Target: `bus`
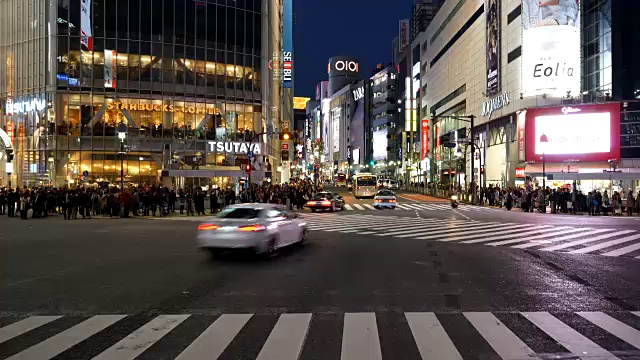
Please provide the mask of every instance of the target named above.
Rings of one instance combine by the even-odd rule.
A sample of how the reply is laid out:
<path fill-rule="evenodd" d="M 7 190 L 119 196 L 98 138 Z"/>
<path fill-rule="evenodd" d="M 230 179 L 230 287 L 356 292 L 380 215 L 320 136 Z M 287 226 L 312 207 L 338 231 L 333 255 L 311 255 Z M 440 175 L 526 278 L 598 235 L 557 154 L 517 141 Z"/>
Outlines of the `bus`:
<path fill-rule="evenodd" d="M 354 198 L 367 197 L 374 197 L 377 192 L 377 176 L 370 173 L 359 173 L 354 176 L 353 192 Z"/>
<path fill-rule="evenodd" d="M 335 186 L 338 187 L 347 187 L 347 176 L 343 173 L 339 173 L 334 177 L 335 181 Z"/>

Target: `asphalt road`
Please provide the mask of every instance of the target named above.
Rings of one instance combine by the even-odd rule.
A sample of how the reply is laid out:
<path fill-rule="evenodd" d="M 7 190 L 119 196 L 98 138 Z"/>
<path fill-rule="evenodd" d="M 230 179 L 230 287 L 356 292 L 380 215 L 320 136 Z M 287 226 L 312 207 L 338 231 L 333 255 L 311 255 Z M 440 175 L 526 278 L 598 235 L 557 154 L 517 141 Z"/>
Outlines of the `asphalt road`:
<path fill-rule="evenodd" d="M 181 359 L 217 358 L 224 359 L 434 359 L 567 358 L 590 355 L 604 359 L 640 359 L 640 260 L 633 251 L 617 256 L 604 255 L 638 242 L 634 240 L 578 254 L 595 242 L 585 242 L 549 252 L 539 249 L 575 242 L 573 238 L 556 242 L 563 230 L 596 236 L 627 231 L 613 239 L 635 237 L 640 225 L 635 219 L 555 216 L 470 208 L 453 210 L 445 206 L 413 210 L 356 210 L 322 214 L 302 214 L 312 230 L 308 244 L 287 249 L 268 259 L 231 256 L 214 262 L 195 248 L 196 222 L 182 219 L 100 219 L 65 221 L 58 217 L 25 221 L 0 217 L 0 248 L 3 256 L 0 277 L 0 359 L 88 359 L 103 353 L 102 359 L 172 359 L 185 350 Z M 518 225 L 524 232 L 535 226 L 556 236 L 530 248 L 513 248 L 531 242 L 517 241 Z M 514 242 L 504 246 L 486 246 L 486 234 Z M 353 200 L 342 191 L 348 204 L 371 204 L 371 200 Z M 427 202 L 400 198 L 399 204 L 434 204 Z M 466 235 L 483 227 L 488 231 Z M 605 237 L 595 244 L 613 240 Z"/>

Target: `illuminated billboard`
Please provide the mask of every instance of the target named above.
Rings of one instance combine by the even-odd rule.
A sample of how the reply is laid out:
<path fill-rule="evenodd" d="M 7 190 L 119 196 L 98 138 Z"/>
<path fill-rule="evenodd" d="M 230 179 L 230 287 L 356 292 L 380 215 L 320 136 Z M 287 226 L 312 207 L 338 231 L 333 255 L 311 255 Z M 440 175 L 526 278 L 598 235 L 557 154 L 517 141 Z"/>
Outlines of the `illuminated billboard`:
<path fill-rule="evenodd" d="M 485 0 L 486 18 L 485 27 L 486 25 L 486 95 L 488 96 L 496 94 L 500 88 L 500 45 L 501 41 L 500 32 L 500 6 L 501 2 L 497 0 Z"/>
<path fill-rule="evenodd" d="M 297 110 L 306 110 L 306 105 L 309 100 L 310 102 L 310 98 L 306 97 L 294 97 L 293 100 L 293 108 Z"/>
<path fill-rule="evenodd" d="M 606 161 L 620 158 L 620 103 L 601 104 L 529 109 L 526 113 L 526 161 L 531 162 L 540 162 L 543 155 L 548 162 L 567 162 L 572 161 L 589 162 Z"/>
<path fill-rule="evenodd" d="M 581 67 L 580 60 L 580 27 L 579 0 L 522 0 L 522 92 L 524 96 L 548 95 L 555 96 L 565 96 L 569 92 L 575 95 L 579 94 L 580 90 Z"/>
<path fill-rule="evenodd" d="M 378 130 L 373 132 L 373 159 L 376 161 L 383 160 L 387 160 L 387 153 L 388 141 L 387 137 L 388 131 L 387 129 Z"/>

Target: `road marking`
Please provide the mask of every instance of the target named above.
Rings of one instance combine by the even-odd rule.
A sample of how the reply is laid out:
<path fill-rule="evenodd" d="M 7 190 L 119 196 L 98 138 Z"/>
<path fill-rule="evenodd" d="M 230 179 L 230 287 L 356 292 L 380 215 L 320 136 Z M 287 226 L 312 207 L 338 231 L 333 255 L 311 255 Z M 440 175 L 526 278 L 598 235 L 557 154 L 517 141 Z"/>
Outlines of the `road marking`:
<path fill-rule="evenodd" d="M 615 250 L 602 254 L 605 256 L 618 256 L 633 252 L 634 251 L 640 250 L 640 243 L 636 243 L 636 244 L 631 245 Z M 636 259 L 640 259 L 640 256 L 635 258 Z"/>
<path fill-rule="evenodd" d="M 438 234 L 463 231 L 469 228 L 477 228 L 477 225 L 473 225 L 457 227 L 457 225 L 463 222 L 468 222 L 465 220 L 459 220 L 454 222 L 453 221 L 446 224 L 435 227 L 430 227 L 424 228 L 414 227 L 413 229 L 400 232 L 394 232 L 398 235 L 391 235 L 394 237 L 400 238 L 404 238 L 408 237 L 415 236 L 415 233 L 421 232 L 427 230 L 432 231 L 437 230 Z M 388 232 L 386 235 L 390 235 Z"/>
<path fill-rule="evenodd" d="M 498 231 L 501 233 L 508 233 L 519 232 L 521 228 L 525 227 L 529 227 L 531 225 L 525 224 L 512 226 L 507 230 L 501 230 L 505 226 L 501 224 L 496 224 L 493 228 L 476 230 L 470 230 L 463 233 L 466 235 L 451 238 L 447 238 L 439 239 L 439 241 L 447 242 L 461 240 L 478 236 L 478 234 L 494 231 Z M 417 239 L 426 239 L 439 238 L 442 236 L 438 234 L 419 238 Z"/>
<path fill-rule="evenodd" d="M 587 243 L 596 241 L 610 238 L 614 238 L 617 236 L 626 234 L 636 231 L 634 230 L 623 230 L 612 233 L 609 233 L 601 236 L 579 240 L 567 243 L 557 245 L 540 249 L 540 250 L 545 251 L 553 251 L 567 248 Z"/>
<path fill-rule="evenodd" d="M 308 332 L 309 324 L 311 320 L 312 314 L 308 313 L 304 314 L 282 314 L 274 327 L 257 357 L 256 360 L 298 360 Z"/>
<path fill-rule="evenodd" d="M 640 331 L 637 330 L 612 317 L 601 312 L 578 312 L 577 314 L 626 342 L 640 350 Z"/>
<path fill-rule="evenodd" d="M 539 359 L 535 352 L 531 349 L 511 331 L 497 318 L 492 313 L 470 312 L 465 312 L 464 315 L 498 354 L 502 359 Z"/>
<path fill-rule="evenodd" d="M 552 338 L 563 346 L 576 356 L 580 358 L 588 357 L 590 359 L 618 359 L 616 357 L 590 340 L 549 313 L 543 312 L 523 312 L 521 314 Z"/>
<path fill-rule="evenodd" d="M 350 210 L 350 211 L 354 210 L 352 206 L 348 204 L 345 204 L 345 208 L 346 210 Z"/>
<path fill-rule="evenodd" d="M 358 210 L 366 210 L 359 204 L 353 204 L 354 207 Z"/>
<path fill-rule="evenodd" d="M 640 238 L 640 234 L 636 234 L 631 236 L 630 236 L 619 239 L 606 242 L 575 250 L 568 252 L 574 254 L 582 254 L 603 249 L 612 246 L 635 240 Z M 626 249 L 620 252 L 620 248 L 617 253 L 623 254 L 627 253 Z"/>
<path fill-rule="evenodd" d="M 4 327 L 0 328 L 0 344 L 20 335 L 21 335 L 46 324 L 58 319 L 62 316 L 32 316 L 8 325 Z"/>
<path fill-rule="evenodd" d="M 448 335 L 434 313 L 404 313 L 415 341 L 419 350 L 420 354 L 423 359 L 454 360 L 461 360 L 463 359 Z"/>
<path fill-rule="evenodd" d="M 481 239 L 477 239 L 464 241 L 461 243 L 468 244 L 483 243 L 492 241 L 505 239 L 510 238 L 514 235 L 498 235 L 500 236 L 495 236 L 487 238 Z M 538 227 L 533 230 L 527 231 L 522 233 L 518 233 L 518 236 L 525 236 L 537 234 L 543 232 L 555 231 L 558 228 L 548 227 Z"/>
<path fill-rule="evenodd" d="M 568 228 L 560 230 L 561 229 L 556 228 L 557 232 L 551 233 L 542 234 L 535 236 L 529 236 L 525 239 L 517 239 L 500 241 L 486 245 L 495 246 L 499 246 L 512 244 L 521 242 L 526 241 L 530 241 L 547 238 L 553 236 L 561 235 L 579 232 L 591 232 L 591 229 L 579 228 Z M 585 234 L 580 234 L 576 236 L 582 236 Z"/>
<path fill-rule="evenodd" d="M 129 335 L 106 350 L 97 356 L 92 360 L 133 360 L 149 348 L 164 336 L 189 317 L 191 315 L 160 315 L 155 318 Z"/>
<path fill-rule="evenodd" d="M 580 228 L 569 228 L 560 230 L 556 228 L 554 233 L 548 233 L 530 237 L 519 239 L 506 240 L 488 244 L 486 245 L 493 246 L 499 246 L 506 245 L 518 242 L 529 241 L 546 238 L 569 233 L 574 233 L 579 232 L 584 233 L 579 235 L 574 234 L 575 237 L 583 236 L 585 235 L 584 232 L 590 232 L 590 229 Z"/>
<path fill-rule="evenodd" d="M 217 319 L 180 354 L 175 360 L 198 360 L 207 358 L 212 359 L 216 359 L 220 356 L 249 320 L 253 314 L 223 314 Z"/>
<path fill-rule="evenodd" d="M 575 234 L 562 237 L 550 239 L 545 241 L 544 243 L 539 241 L 538 242 L 534 241 L 535 242 L 528 243 L 512 246 L 512 248 L 516 248 L 523 249 L 543 245 L 547 244 L 576 238 Z M 588 235 L 593 235 L 604 232 L 611 231 L 611 229 L 599 229 L 583 228 L 591 233 Z"/>
<path fill-rule="evenodd" d="M 342 343 L 341 350 L 341 360 L 382 360 L 381 348 L 379 339 L 375 313 L 345 313 L 344 318 Z"/>
<path fill-rule="evenodd" d="M 462 217 L 468 220 L 471 220 L 471 218 L 467 216 L 462 214 L 458 211 L 454 209 L 453 212 Z"/>
<path fill-rule="evenodd" d="M 362 205 L 370 210 L 377 210 L 374 208 L 375 207 L 369 204 L 364 204 Z"/>
<path fill-rule="evenodd" d="M 6 360 L 47 360 L 56 356 L 75 345 L 126 317 L 126 315 L 98 315 L 90 318 L 85 321 L 55 335 L 21 352 L 10 357 Z"/>

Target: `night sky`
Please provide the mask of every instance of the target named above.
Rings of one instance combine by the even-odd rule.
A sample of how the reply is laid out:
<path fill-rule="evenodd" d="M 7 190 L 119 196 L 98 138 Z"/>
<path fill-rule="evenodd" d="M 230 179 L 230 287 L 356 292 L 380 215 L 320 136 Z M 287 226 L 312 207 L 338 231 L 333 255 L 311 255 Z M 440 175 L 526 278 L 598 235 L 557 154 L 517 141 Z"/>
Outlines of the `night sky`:
<path fill-rule="evenodd" d="M 371 70 L 379 63 L 386 64 L 391 61 L 392 40 L 398 35 L 398 21 L 410 17 L 413 0 L 398 0 L 394 1 L 380 0 L 294 0 L 294 86 L 295 96 L 315 97 L 315 86 L 319 81 L 327 80 L 327 62 L 329 57 L 339 55 L 355 56 L 359 61 L 360 78 L 371 77 Z"/>

